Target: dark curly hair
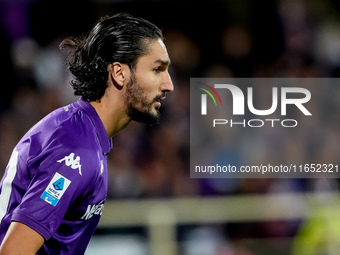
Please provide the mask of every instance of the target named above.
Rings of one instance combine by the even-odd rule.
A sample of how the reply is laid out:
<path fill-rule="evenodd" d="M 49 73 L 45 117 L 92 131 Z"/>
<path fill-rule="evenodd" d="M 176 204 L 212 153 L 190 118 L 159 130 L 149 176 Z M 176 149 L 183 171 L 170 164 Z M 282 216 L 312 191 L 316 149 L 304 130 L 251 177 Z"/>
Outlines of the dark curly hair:
<path fill-rule="evenodd" d="M 71 37 L 61 41 L 60 48 L 67 53 L 69 69 L 75 78 L 70 82 L 74 90 L 74 94 L 81 96 L 84 100 L 91 101 L 95 101 L 99 99 L 103 96 L 107 86 L 108 73 L 107 66 L 114 62 L 119 62 L 123 64 L 127 64 L 132 71 L 135 68 L 139 57 L 148 54 L 148 43 L 153 39 L 164 39 L 161 30 L 155 25 L 144 19 L 134 17 L 128 14 L 123 13 L 101 18 L 98 22 L 92 29 L 86 37 Z"/>

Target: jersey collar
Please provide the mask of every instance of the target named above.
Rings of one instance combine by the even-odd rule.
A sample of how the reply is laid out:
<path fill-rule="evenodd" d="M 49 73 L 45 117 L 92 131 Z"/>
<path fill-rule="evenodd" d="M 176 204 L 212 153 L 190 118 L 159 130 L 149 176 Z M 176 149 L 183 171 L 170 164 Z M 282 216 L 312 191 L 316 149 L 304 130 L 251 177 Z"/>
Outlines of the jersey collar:
<path fill-rule="evenodd" d="M 89 115 L 94 125 L 97 130 L 97 134 L 104 153 L 106 155 L 108 155 L 112 148 L 112 138 L 109 138 L 107 134 L 104 126 L 101 120 L 93 106 L 88 102 L 81 98 L 75 103 L 77 104 Z"/>

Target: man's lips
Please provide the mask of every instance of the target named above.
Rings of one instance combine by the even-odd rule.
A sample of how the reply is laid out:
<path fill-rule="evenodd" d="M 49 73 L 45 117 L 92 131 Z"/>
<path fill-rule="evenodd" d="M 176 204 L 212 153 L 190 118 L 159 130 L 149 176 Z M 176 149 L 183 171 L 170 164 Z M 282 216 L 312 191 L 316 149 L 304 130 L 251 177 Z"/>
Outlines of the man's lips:
<path fill-rule="evenodd" d="M 161 96 L 157 96 L 154 101 L 159 109 L 160 106 L 161 108 L 161 102 L 159 101 L 166 99 L 166 96 L 164 95 L 159 95 Z"/>

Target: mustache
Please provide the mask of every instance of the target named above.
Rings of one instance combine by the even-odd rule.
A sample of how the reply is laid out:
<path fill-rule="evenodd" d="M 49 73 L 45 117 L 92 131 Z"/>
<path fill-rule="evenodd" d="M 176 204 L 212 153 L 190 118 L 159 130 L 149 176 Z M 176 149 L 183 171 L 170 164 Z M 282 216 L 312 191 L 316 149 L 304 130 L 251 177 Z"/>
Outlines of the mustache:
<path fill-rule="evenodd" d="M 160 101 L 161 100 L 165 98 L 166 97 L 165 92 L 161 94 L 156 96 L 153 101 L 154 102 Z"/>

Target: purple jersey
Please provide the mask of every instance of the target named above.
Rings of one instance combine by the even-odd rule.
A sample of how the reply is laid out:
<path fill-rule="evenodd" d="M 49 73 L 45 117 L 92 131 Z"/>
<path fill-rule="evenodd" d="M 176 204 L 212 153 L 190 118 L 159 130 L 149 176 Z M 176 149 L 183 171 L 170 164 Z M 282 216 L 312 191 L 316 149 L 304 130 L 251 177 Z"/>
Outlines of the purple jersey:
<path fill-rule="evenodd" d="M 107 156 L 112 147 L 112 144 L 101 121 L 94 108 L 86 101 L 79 99 L 77 102 L 56 110 L 48 115 L 38 123 L 22 138 L 13 151 L 0 186 L 0 243 L 2 242 L 11 221 L 18 221 L 27 225 L 42 235 L 46 242 L 37 254 L 84 254 L 85 250 L 101 216 L 107 192 L 108 181 L 107 164 Z"/>

